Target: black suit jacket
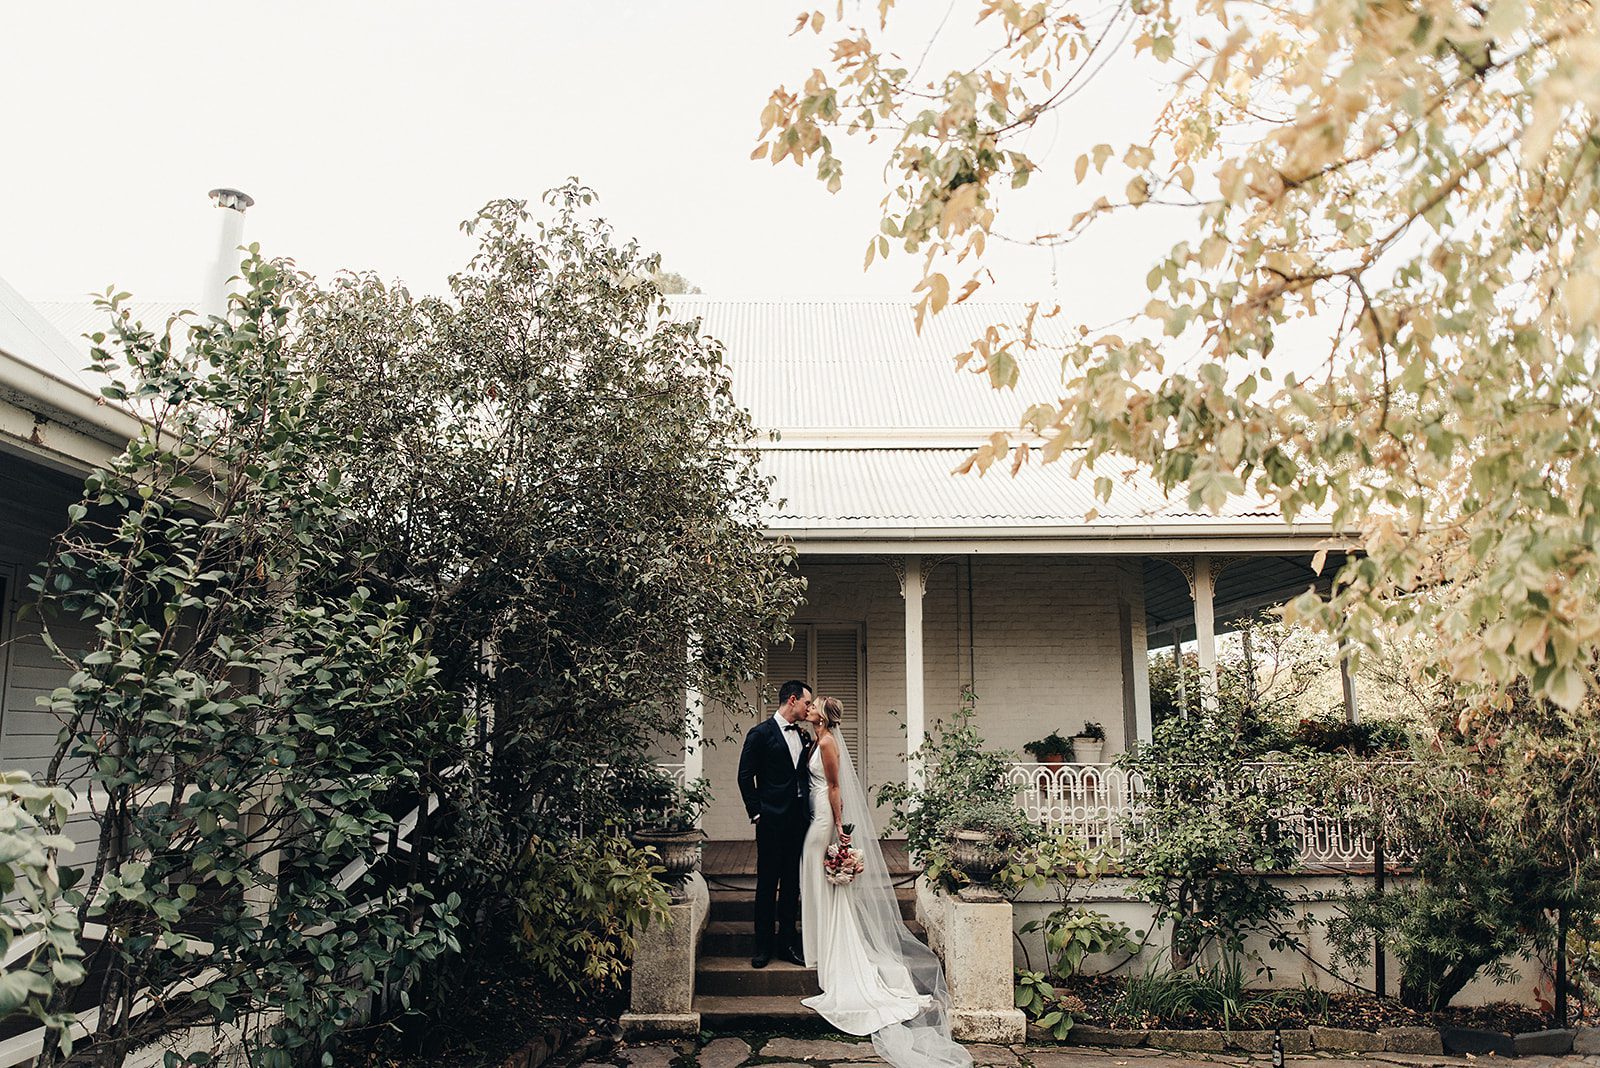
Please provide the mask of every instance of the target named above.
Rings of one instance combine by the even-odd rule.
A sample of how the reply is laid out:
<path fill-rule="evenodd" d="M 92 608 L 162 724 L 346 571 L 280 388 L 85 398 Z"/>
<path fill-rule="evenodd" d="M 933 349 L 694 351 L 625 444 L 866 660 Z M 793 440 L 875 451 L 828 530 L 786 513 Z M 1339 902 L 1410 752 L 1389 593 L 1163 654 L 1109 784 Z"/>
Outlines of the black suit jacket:
<path fill-rule="evenodd" d="M 738 782 L 747 813 L 753 821 L 758 815 L 764 820 L 802 820 L 809 817 L 809 776 L 807 766 L 811 742 L 801 730 L 802 747 L 798 767 L 794 764 L 783 731 L 770 716 L 747 732 L 739 763 Z"/>

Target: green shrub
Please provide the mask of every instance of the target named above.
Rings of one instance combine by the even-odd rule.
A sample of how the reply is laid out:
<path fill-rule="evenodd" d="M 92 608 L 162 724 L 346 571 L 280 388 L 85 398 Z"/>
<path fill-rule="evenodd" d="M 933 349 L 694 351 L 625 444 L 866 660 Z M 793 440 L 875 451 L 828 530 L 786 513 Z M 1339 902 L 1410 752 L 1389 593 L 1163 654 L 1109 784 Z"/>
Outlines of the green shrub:
<path fill-rule="evenodd" d="M 974 725 L 975 696 L 968 692 L 948 722 L 941 722 L 913 755 L 923 766 L 923 784 L 919 787 L 902 781 L 881 788 L 876 803 L 894 808 L 886 828 L 904 832 L 911 857 L 923 866 L 925 877 L 950 889 L 958 888 L 967 878 L 950 864 L 950 835 L 959 829 L 981 830 L 994 834 L 996 846 L 1015 855 L 1029 848 L 1041 838 L 1041 833 L 1016 803 L 1016 790 L 1008 778 L 1014 754 L 985 749 L 983 738 Z"/>
<path fill-rule="evenodd" d="M 592 997 L 618 988 L 630 965 L 635 948 L 635 931 L 667 918 L 668 893 L 655 877 L 662 870 L 652 852 L 636 848 L 614 828 L 587 837 L 564 841 L 534 838 L 516 872 L 517 891 L 514 903 L 519 933 L 518 943 L 527 961 L 553 983 L 576 995 Z"/>
<path fill-rule="evenodd" d="M 682 785 L 655 762 L 643 762 L 630 767 L 613 769 L 615 776 L 614 792 L 619 816 L 631 826 L 654 831 L 683 832 L 694 830 L 712 799 L 709 779 L 702 777 Z"/>
<path fill-rule="evenodd" d="M 1023 750 L 1038 760 L 1042 761 L 1049 757 L 1066 758 L 1072 754 L 1072 742 L 1060 735 L 1059 731 L 1054 731 L 1042 738 L 1025 744 Z"/>
<path fill-rule="evenodd" d="M 1512 958 L 1554 953 L 1556 914 L 1563 910 L 1581 939 L 1600 914 L 1600 861 L 1594 846 L 1600 839 L 1600 701 L 1590 697 L 1576 713 L 1530 697 L 1526 686 L 1513 687 L 1509 701 L 1484 701 L 1442 687 L 1435 741 L 1410 764 L 1382 765 L 1362 771 L 1362 784 L 1374 799 L 1369 830 L 1383 837 L 1390 857 L 1410 867 L 1413 878 L 1389 884 L 1381 895 L 1371 884 L 1349 893 L 1329 932 L 1343 959 L 1356 964 L 1369 958 L 1376 938 L 1400 959 L 1400 1000 L 1422 1012 L 1443 1009 L 1473 979 L 1509 980 Z"/>
<path fill-rule="evenodd" d="M 1139 949 L 1133 933 L 1127 925 L 1113 920 L 1101 913 L 1080 907 L 1068 905 L 1056 910 L 1043 919 L 1031 921 L 1019 929 L 1019 935 L 1041 933 L 1044 941 L 1046 972 L 1050 977 L 1065 980 L 1078 975 L 1085 959 L 1093 954 L 1135 952 Z"/>
<path fill-rule="evenodd" d="M 1281 827 L 1278 812 L 1310 804 L 1305 776 L 1260 776 L 1248 764 L 1250 755 L 1242 738 L 1237 713 L 1215 711 L 1171 718 L 1156 726 L 1152 742 L 1120 758 L 1123 767 L 1142 776 L 1145 788 L 1143 815 L 1128 830 L 1121 862 L 1134 878 L 1133 893 L 1153 906 L 1156 925 L 1171 927 L 1173 964 L 1184 967 L 1209 947 L 1237 959 L 1251 934 L 1265 933 L 1278 945 L 1295 941 L 1283 923 L 1293 913 L 1287 892 L 1265 876 L 1294 867 L 1298 860 L 1298 842 Z"/>
<path fill-rule="evenodd" d="M 1046 1030 L 1058 1041 L 1066 1040 L 1075 1024 L 1075 1015 L 1086 1010 L 1082 1000 L 1069 992 L 1058 991 L 1045 973 L 1018 968 L 1015 974 L 1015 1005 L 1040 1027 Z"/>
<path fill-rule="evenodd" d="M 1388 804 L 1384 823 L 1390 846 L 1411 869 L 1413 878 L 1387 886 L 1381 894 L 1370 882 L 1346 891 L 1339 917 L 1329 922 L 1329 939 L 1345 963 L 1358 967 L 1370 959 L 1375 938 L 1399 959 L 1399 1000 L 1417 1011 L 1441 1011 L 1475 978 L 1507 983 L 1515 977 L 1512 959 L 1553 948 L 1555 910 L 1564 907 L 1581 928 L 1597 909 L 1600 884 L 1592 858 L 1565 870 L 1496 803 L 1497 787 L 1473 771 L 1437 760 L 1397 769 L 1384 777 Z"/>
<path fill-rule="evenodd" d="M 54 830 L 64 825 L 72 798 L 66 789 L 35 785 L 26 772 L 0 772 L 0 956 L 4 956 L 23 938 L 34 943 L 0 975 L 0 1021 L 19 1013 L 32 1016 L 59 1035 L 64 1052 L 71 1052 L 70 1015 L 48 1010 L 52 992 L 78 984 L 84 978 L 78 934 L 79 928 L 70 889 L 75 870 L 58 868 L 57 852 L 72 849 L 71 841 Z"/>
<path fill-rule="evenodd" d="M 62 727 L 52 769 L 101 796 L 99 842 L 85 864 L 77 920 L 97 919 L 109 929 L 85 961 L 99 985 L 100 1023 L 87 1038 L 97 1062 L 113 1065 L 176 1018 L 231 1021 L 275 1012 L 275 1024 L 248 1029 L 269 1064 L 320 1051 L 368 997 L 410 985 L 424 963 L 455 948 L 458 900 L 432 891 L 416 869 L 374 863 L 397 815 L 417 805 L 465 732 L 462 702 L 439 687 L 438 665 L 404 599 L 378 594 L 368 582 L 373 545 L 362 538 L 338 470 L 325 462 L 334 434 L 316 415 L 325 384 L 294 365 L 287 348 L 289 268 L 249 255 L 231 319 L 155 334 L 132 320 L 117 297 L 105 302 L 112 338 L 97 341 L 95 363 L 115 383 L 104 390 L 149 415 L 148 429 L 88 477 L 41 574 L 34 577 L 46 642 L 70 673 L 48 700 Z M 121 1022 L 146 990 L 163 991 L 187 983 L 132 1024 Z M 62 620 L 93 631 L 81 654 L 57 638 Z M 66 1008 L 59 992 L 49 1011 Z M 44 1064 L 60 1054 L 50 1042 Z"/>
<path fill-rule="evenodd" d="M 1175 971 L 1157 971 L 1128 979 L 1119 998 L 1106 1010 L 1109 1017 L 1138 1025 L 1185 1026 L 1197 1021 L 1218 1021 L 1225 1031 L 1237 1026 L 1258 1027 L 1274 1025 L 1281 1014 L 1290 1013 L 1302 1018 L 1326 1019 L 1330 1002 L 1327 994 L 1308 986 L 1278 990 L 1252 989 L 1238 957 L 1208 966 Z"/>

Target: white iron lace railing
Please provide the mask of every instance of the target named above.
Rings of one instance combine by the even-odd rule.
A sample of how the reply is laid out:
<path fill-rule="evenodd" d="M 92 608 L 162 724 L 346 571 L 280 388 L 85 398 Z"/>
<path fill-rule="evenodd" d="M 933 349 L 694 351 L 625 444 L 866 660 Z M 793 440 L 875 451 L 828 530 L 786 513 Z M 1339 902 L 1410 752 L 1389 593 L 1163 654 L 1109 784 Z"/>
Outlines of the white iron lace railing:
<path fill-rule="evenodd" d="M 1064 764 L 1018 763 L 1011 766 L 1010 781 L 1018 788 L 1017 800 L 1030 820 L 1075 837 L 1087 847 L 1120 852 L 1129 829 L 1140 821 L 1144 786 L 1141 776 L 1112 764 Z M 1351 797 L 1324 810 L 1301 808 L 1278 813 L 1279 827 L 1298 841 L 1301 868 L 1370 868 L 1375 862 L 1374 841 L 1361 823 L 1341 816 L 1340 811 L 1366 799 Z M 1263 786 L 1294 773 L 1291 765 L 1262 763 L 1246 765 L 1246 773 L 1257 776 Z"/>

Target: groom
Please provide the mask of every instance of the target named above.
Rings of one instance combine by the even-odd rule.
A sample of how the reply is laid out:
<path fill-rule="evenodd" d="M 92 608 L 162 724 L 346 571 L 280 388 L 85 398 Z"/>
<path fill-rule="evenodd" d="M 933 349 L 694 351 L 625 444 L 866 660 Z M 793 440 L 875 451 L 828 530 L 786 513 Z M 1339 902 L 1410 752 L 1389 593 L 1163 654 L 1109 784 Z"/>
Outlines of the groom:
<path fill-rule="evenodd" d="M 807 762 L 811 741 L 799 725 L 811 708 L 814 699 L 812 691 L 803 681 L 788 681 L 778 691 L 779 706 L 774 715 L 751 729 L 746 737 L 739 764 L 738 781 L 745 806 L 757 833 L 757 885 L 754 906 L 754 968 L 763 968 L 774 958 L 805 966 L 796 931 L 801 853 L 810 818 Z M 777 938 L 773 940 L 775 905 Z"/>

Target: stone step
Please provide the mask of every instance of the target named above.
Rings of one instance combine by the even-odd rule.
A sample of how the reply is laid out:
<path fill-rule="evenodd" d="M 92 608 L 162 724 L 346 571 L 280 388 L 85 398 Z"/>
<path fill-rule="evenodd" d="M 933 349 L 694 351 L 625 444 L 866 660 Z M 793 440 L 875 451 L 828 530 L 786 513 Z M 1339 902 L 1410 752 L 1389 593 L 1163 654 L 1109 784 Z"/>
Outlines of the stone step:
<path fill-rule="evenodd" d="M 716 922 L 753 923 L 754 902 L 753 891 L 714 889 L 710 893 L 710 921 Z M 896 894 L 900 907 L 901 916 L 906 919 L 915 919 L 915 888 L 911 886 L 896 887 Z"/>
<path fill-rule="evenodd" d="M 708 956 L 750 957 L 754 948 L 754 939 L 751 921 L 714 921 L 709 923 L 702 937 L 699 952 Z M 915 937 L 926 943 L 926 933 L 920 923 L 913 919 L 907 919 L 905 924 Z"/>
<path fill-rule="evenodd" d="M 718 957 L 706 956 L 697 961 L 695 994 L 713 997 L 762 998 L 787 996 L 793 998 L 800 998 L 820 993 L 815 969 L 801 967 L 785 961 L 774 960 L 761 970 L 753 968 L 748 957 Z"/>
<path fill-rule="evenodd" d="M 709 1031 L 724 1032 L 745 1031 L 782 1032 L 787 1024 L 798 1021 L 818 1019 L 814 1011 L 804 1006 L 797 997 L 750 997 L 697 995 L 693 1001 L 693 1010 L 701 1015 L 701 1027 Z"/>

